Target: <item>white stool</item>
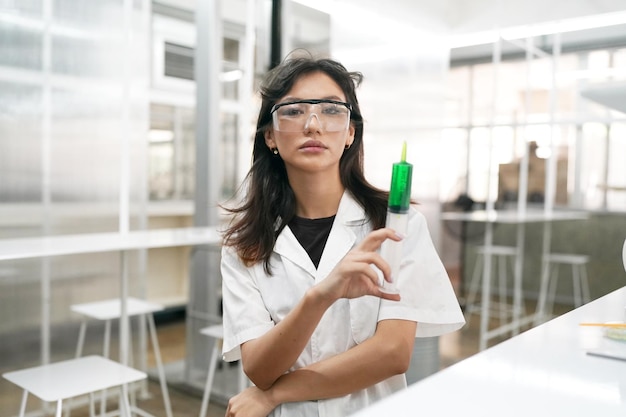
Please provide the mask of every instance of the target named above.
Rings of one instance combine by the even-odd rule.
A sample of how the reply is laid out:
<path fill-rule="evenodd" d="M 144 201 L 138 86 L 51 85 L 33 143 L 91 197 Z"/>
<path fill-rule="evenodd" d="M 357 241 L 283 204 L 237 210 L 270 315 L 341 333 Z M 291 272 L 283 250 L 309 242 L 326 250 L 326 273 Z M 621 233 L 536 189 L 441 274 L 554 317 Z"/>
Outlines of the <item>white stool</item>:
<path fill-rule="evenodd" d="M 213 339 L 214 342 L 209 364 L 206 382 L 199 417 L 205 417 L 207 410 L 217 363 L 222 360 L 221 357 L 221 345 L 223 341 L 223 326 L 221 324 L 204 327 L 199 332 Z M 243 391 L 248 385 L 248 381 L 242 366 L 241 361 L 237 364 L 238 380 L 238 388 L 239 392 Z"/>
<path fill-rule="evenodd" d="M 47 402 L 56 402 L 56 417 L 61 417 L 63 400 L 78 396 L 90 394 L 90 416 L 94 417 L 93 393 L 117 386 L 121 386 L 120 407 L 120 415 L 130 417 L 130 406 L 124 385 L 148 378 L 146 374 L 100 356 L 89 356 L 81 358 L 69 360 L 6 373 L 2 377 L 24 389 L 20 409 L 19 416 L 24 417 L 29 393 Z"/>
<path fill-rule="evenodd" d="M 87 319 L 92 319 L 105 321 L 105 331 L 103 351 L 103 356 L 108 358 L 109 352 L 111 325 L 111 320 L 121 318 L 121 306 L 120 299 L 111 299 L 102 301 L 72 305 L 71 310 L 83 316 L 83 318 L 80 329 L 76 353 L 77 358 L 81 356 L 84 342 L 87 324 Z M 171 405 L 163 366 L 161 358 L 154 320 L 153 313 L 165 309 L 161 305 L 130 297 L 129 297 L 126 304 L 128 317 L 139 316 L 144 316 L 147 320 L 149 332 L 154 353 L 167 417 L 172 417 Z M 104 394 L 101 406 L 102 413 L 105 407 Z"/>
<path fill-rule="evenodd" d="M 586 266 L 589 260 L 589 256 L 585 255 L 562 253 L 551 253 L 545 256 L 544 267 L 537 309 L 537 319 L 541 320 L 552 315 L 553 305 L 555 300 L 559 269 L 559 265 L 571 265 L 572 278 L 574 306 L 578 307 L 590 301 L 590 294 Z"/>
<path fill-rule="evenodd" d="M 491 307 L 487 312 L 487 322 L 489 322 L 489 316 L 492 312 L 498 314 L 501 326 L 512 316 L 513 308 L 507 301 L 507 263 L 507 259 L 511 259 L 510 269 L 512 273 L 514 262 L 517 251 L 515 247 L 503 246 L 479 246 L 477 249 L 477 258 L 466 300 L 465 307 L 465 319 L 468 324 L 471 317 L 472 313 L 481 311 L 481 304 L 476 302 L 476 296 L 482 288 L 482 283 L 484 263 L 484 256 L 491 256 L 495 259 L 493 271 L 497 271 L 498 299 L 499 297 L 499 303 L 490 303 Z"/>

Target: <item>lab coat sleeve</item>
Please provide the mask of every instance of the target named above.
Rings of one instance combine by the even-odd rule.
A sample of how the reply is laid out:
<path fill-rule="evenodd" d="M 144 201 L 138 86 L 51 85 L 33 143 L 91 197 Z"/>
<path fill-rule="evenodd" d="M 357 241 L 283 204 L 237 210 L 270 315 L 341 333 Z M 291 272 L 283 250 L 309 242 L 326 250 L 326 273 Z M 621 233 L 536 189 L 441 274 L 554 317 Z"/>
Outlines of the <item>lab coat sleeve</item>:
<path fill-rule="evenodd" d="M 446 271 L 433 244 L 427 225 L 425 217 L 411 206 L 407 236 L 403 239 L 403 257 L 397 284 L 402 301 L 396 302 L 382 299 L 378 320 L 395 319 L 411 320 L 417 322 L 416 337 L 431 337 L 454 331 L 462 327 L 465 323 L 464 317 Z"/>
<path fill-rule="evenodd" d="M 245 342 L 260 337 L 272 328 L 274 324 L 265 306 L 254 276 L 254 267 L 248 268 L 241 261 L 233 248 L 225 247 L 222 250 L 221 268 L 223 305 L 223 319 L 224 337 L 222 353 L 224 361 L 234 361 L 241 358 L 240 345 Z"/>

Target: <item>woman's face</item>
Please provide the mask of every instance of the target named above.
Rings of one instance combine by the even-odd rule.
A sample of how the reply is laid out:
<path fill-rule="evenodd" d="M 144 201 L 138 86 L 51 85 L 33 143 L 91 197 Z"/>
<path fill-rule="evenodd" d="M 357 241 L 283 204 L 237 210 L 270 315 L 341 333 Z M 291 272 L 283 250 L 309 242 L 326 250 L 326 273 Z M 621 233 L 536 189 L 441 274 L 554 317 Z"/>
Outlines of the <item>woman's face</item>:
<path fill-rule="evenodd" d="M 265 134 L 265 142 L 269 149 L 276 148 L 280 154 L 275 157 L 283 158 L 288 174 L 295 171 L 314 172 L 320 172 L 326 170 L 338 170 L 340 159 L 346 147 L 351 145 L 354 139 L 355 129 L 348 119 L 343 126 L 340 121 L 345 119 L 345 115 L 340 114 L 347 109 L 340 105 L 334 108 L 332 103 L 305 103 L 293 109 L 282 107 L 278 109 L 276 117 L 281 117 L 280 126 L 277 130 L 275 122 Z M 276 103 L 278 104 L 303 100 L 332 100 L 345 103 L 346 98 L 342 90 L 336 82 L 323 72 L 314 72 L 300 77 L 289 92 Z"/>

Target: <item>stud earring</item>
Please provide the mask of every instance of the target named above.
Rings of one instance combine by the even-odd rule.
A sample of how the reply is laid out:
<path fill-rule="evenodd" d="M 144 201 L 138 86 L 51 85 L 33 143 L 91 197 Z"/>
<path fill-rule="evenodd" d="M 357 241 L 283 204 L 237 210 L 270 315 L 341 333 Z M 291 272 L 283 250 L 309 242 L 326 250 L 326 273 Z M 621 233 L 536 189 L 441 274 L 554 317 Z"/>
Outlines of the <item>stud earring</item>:
<path fill-rule="evenodd" d="M 271 151 L 274 155 L 278 155 L 279 153 L 278 149 L 276 148 L 272 148 L 270 149 Z"/>

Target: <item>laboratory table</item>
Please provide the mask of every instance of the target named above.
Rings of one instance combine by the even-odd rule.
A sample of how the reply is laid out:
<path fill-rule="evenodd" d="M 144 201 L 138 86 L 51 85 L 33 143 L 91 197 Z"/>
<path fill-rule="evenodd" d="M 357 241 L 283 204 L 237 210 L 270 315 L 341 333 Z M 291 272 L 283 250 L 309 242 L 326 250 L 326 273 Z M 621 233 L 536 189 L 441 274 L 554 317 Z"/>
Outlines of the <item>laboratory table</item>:
<path fill-rule="evenodd" d="M 601 323 L 625 321 L 626 291 L 624 287 L 464 360 L 441 371 L 356 413 L 352 417 L 369 417 L 391 415 L 395 417 L 434 416 L 524 417 L 585 416 L 620 417 L 626 416 L 626 342 L 607 338 L 602 327 L 579 326 L 583 322 Z M 625 359 L 618 359 L 589 355 L 589 351 L 602 351 Z"/>

